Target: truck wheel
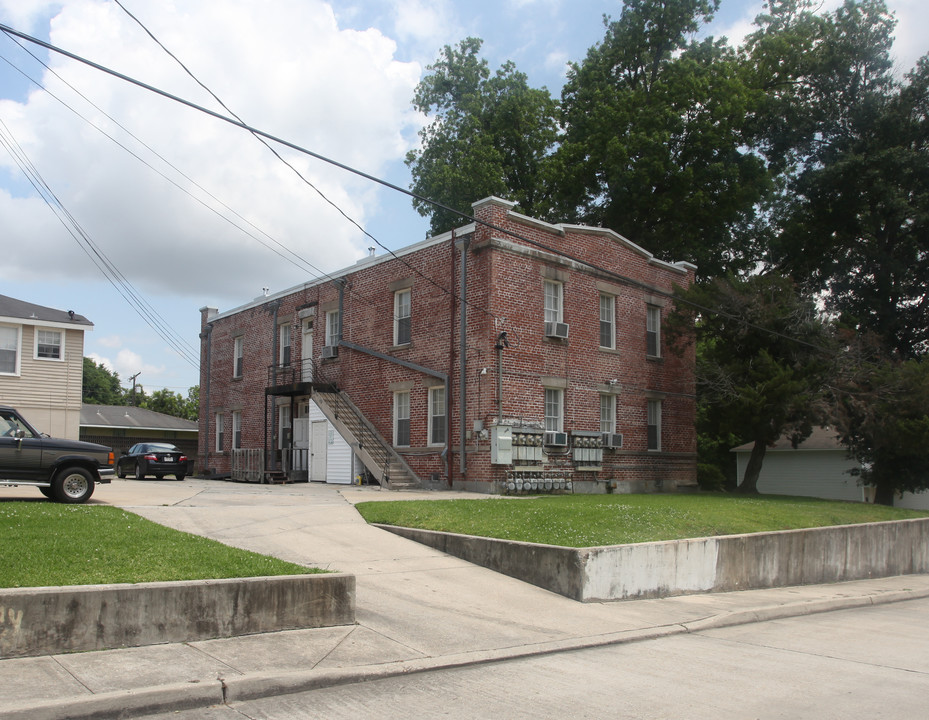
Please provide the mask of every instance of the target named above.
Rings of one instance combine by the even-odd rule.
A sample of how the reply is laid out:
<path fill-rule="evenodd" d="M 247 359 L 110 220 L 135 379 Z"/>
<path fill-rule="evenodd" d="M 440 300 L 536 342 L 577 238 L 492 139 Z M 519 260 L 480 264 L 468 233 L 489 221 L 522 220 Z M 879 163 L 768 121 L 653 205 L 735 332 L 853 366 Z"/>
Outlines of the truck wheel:
<path fill-rule="evenodd" d="M 89 471 L 79 467 L 72 468 L 65 468 L 56 475 L 52 485 L 54 499 L 63 503 L 73 504 L 86 502 L 94 492 L 94 480 Z"/>

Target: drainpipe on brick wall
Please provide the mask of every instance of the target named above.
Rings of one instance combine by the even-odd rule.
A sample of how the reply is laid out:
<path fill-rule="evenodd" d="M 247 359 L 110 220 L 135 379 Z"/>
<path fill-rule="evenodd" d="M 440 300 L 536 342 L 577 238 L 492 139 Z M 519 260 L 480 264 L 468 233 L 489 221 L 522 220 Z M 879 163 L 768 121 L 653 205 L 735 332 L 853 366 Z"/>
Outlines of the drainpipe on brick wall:
<path fill-rule="evenodd" d="M 209 472 L 210 468 L 210 434 L 209 430 L 211 417 L 210 408 L 211 351 L 211 338 L 213 327 L 212 323 L 208 323 L 200 335 L 201 340 L 206 340 L 205 357 L 205 374 L 204 381 L 200 396 L 201 400 L 201 408 L 204 415 L 204 425 L 205 431 L 203 440 L 205 449 L 203 472 Z"/>
<path fill-rule="evenodd" d="M 272 443 L 277 434 L 277 428 L 278 416 L 276 402 L 265 395 L 265 411 L 266 415 L 264 426 L 265 431 L 264 448 L 264 469 L 277 470 L 277 464 L 274 458 L 274 447 L 269 454 L 268 443 L 268 428 L 267 407 L 269 401 L 274 403 L 270 418 Z M 278 313 L 282 303 L 279 299 L 270 303 L 267 309 L 272 313 L 272 341 L 271 345 L 272 351 L 271 365 L 272 369 L 272 387 L 277 385 L 277 363 L 279 350 L 278 345 Z M 272 460 L 270 469 L 268 465 L 269 456 Z"/>
<path fill-rule="evenodd" d="M 461 270 L 460 275 L 460 325 L 459 398 L 460 436 L 460 472 L 463 477 L 467 472 L 466 453 L 467 431 L 466 419 L 467 341 L 467 299 L 466 295 L 467 281 L 467 251 L 470 245 L 470 236 L 458 240 L 455 245 L 460 251 Z"/>

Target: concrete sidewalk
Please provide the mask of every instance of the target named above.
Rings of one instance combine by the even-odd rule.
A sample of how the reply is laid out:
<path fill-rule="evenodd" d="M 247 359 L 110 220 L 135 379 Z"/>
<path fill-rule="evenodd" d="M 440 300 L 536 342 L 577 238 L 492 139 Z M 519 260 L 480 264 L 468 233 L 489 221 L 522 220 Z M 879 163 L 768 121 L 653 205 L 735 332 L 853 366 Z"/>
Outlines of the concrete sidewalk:
<path fill-rule="evenodd" d="M 929 596 L 929 575 L 915 575 L 848 583 L 585 605 L 454 558 L 364 524 L 352 505 L 362 500 L 411 499 L 417 495 L 380 492 L 376 489 L 313 485 L 256 486 L 193 480 L 182 483 L 121 481 L 100 489 L 95 500 L 121 506 L 160 523 L 289 560 L 357 575 L 357 625 L 44 657 L 0 660 L 0 718 L 73 718 L 140 717 L 150 713 L 199 707 L 396 675 L 653 638 L 721 626 Z"/>

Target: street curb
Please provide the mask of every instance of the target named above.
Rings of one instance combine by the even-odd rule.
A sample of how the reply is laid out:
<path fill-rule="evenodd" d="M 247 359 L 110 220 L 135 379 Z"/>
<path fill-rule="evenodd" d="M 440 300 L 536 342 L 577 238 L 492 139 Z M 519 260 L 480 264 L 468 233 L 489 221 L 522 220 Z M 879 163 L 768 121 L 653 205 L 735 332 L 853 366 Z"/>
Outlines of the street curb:
<path fill-rule="evenodd" d="M 501 649 L 460 653 L 445 656 L 355 667 L 259 673 L 199 683 L 183 683 L 125 691 L 115 691 L 75 699 L 9 706 L 0 711 L 0 720 L 109 720 L 179 710 L 188 710 L 377 680 L 416 674 L 644 641 L 676 635 L 695 633 L 712 629 L 874 605 L 881 605 L 929 597 L 929 588 L 893 591 L 870 595 L 829 598 L 720 613 L 693 621 Z"/>

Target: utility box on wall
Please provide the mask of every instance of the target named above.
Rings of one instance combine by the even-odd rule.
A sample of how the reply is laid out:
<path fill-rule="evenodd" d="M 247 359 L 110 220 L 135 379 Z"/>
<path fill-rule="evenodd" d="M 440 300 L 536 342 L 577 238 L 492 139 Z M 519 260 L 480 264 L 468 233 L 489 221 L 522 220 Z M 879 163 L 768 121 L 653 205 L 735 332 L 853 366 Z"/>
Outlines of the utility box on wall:
<path fill-rule="evenodd" d="M 512 442 L 512 427 L 505 425 L 491 425 L 490 430 L 491 452 L 491 464 L 511 465 L 513 461 Z"/>

